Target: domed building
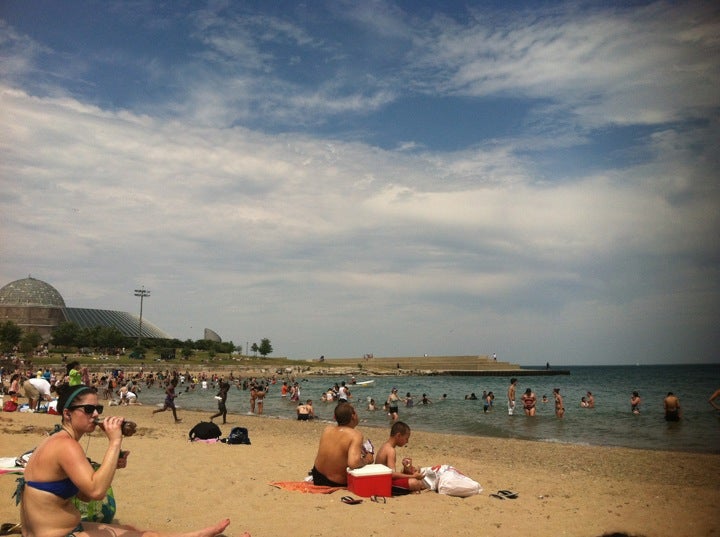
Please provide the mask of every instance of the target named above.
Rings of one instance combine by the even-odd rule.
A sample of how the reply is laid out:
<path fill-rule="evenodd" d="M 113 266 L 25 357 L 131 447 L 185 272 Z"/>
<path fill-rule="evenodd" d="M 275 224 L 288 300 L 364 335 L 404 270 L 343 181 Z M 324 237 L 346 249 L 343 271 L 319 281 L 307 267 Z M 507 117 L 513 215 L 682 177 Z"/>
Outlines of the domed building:
<path fill-rule="evenodd" d="M 140 321 L 138 316 L 130 313 L 117 311 L 67 307 L 62 295 L 50 284 L 31 277 L 14 281 L 0 288 L 0 322 L 12 321 L 25 331 L 34 330 L 40 334 L 45 341 L 49 340 L 53 330 L 63 322 L 72 321 L 82 328 L 115 327 L 124 335 L 130 337 L 138 337 Z M 148 321 L 143 316 L 141 337 L 171 339 L 169 335 Z"/>
<path fill-rule="evenodd" d="M 206 340 L 220 343 L 222 340 L 221 336 L 216 332 L 213 330 L 209 328 L 205 328 L 204 331 L 204 335 L 203 339 Z"/>

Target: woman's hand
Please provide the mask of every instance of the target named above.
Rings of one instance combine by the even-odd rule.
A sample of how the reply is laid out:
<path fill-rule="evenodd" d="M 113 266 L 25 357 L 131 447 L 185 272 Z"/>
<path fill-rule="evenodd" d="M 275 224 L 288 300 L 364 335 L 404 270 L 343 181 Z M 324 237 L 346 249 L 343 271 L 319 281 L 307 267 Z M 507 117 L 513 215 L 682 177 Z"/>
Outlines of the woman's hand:
<path fill-rule="evenodd" d="M 125 468 L 127 465 L 127 460 L 130 452 L 128 451 L 120 451 L 120 456 L 118 460 L 116 468 L 119 469 Z"/>
<path fill-rule="evenodd" d="M 109 440 L 122 440 L 122 429 L 121 429 L 124 418 L 117 416 L 110 416 L 105 418 L 100 425 L 100 427 L 107 436 Z"/>

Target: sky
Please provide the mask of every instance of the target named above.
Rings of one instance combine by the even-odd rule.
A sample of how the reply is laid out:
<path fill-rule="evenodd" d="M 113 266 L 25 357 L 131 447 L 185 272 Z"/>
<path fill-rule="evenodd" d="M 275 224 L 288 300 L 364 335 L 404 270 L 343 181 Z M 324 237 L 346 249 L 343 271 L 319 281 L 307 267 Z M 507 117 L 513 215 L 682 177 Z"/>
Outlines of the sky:
<path fill-rule="evenodd" d="M 490 354 L 520 365 L 582 365 L 720 362 L 720 4 L 715 2 L 387 1 L 0 1 L 0 285 L 31 275 L 56 287 L 69 306 L 140 312 L 134 290 L 144 286 L 143 317 L 178 339 L 201 339 L 206 326 L 242 348 L 268 337 L 276 355 L 292 358 Z"/>

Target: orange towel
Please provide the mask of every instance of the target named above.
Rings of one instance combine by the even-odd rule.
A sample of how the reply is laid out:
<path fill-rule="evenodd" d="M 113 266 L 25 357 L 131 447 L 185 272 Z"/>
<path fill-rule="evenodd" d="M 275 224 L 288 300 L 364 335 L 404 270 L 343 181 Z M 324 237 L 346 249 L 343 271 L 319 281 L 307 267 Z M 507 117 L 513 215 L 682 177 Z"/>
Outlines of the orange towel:
<path fill-rule="evenodd" d="M 305 493 L 324 494 L 332 493 L 336 491 L 346 489 L 343 487 L 319 486 L 309 482 L 303 481 L 292 481 L 290 482 L 274 482 L 268 483 L 272 486 L 286 490 L 297 491 Z"/>

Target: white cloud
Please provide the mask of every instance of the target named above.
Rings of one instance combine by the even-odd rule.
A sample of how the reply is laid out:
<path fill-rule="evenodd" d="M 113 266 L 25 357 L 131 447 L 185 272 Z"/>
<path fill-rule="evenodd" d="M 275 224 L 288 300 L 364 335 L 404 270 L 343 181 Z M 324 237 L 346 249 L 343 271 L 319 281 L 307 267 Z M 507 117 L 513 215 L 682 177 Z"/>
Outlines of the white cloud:
<path fill-rule="evenodd" d="M 173 73 L 177 92 L 163 104 L 111 109 L 44 79 L 44 92 L 22 78 L 38 68 L 37 55 L 19 45 L 40 46 L 4 27 L 13 45 L 0 90 L 1 278 L 7 282 L 30 273 L 58 287 L 70 305 L 136 310 L 132 290 L 143 284 L 153 292 L 145 305 L 148 319 L 180 338 L 198 338 L 206 325 L 238 343 L 270 336 L 278 353 L 299 357 L 323 355 L 499 352 L 520 361 L 606 362 L 608 345 L 619 360 L 649 352 L 671 361 L 683 347 L 707 361 L 717 312 L 718 207 L 716 91 L 718 74 L 716 18 L 704 17 L 704 3 L 685 10 L 670 4 L 656 4 L 641 10 L 544 13 L 525 24 L 510 18 L 493 28 L 479 15 L 463 26 L 444 17 L 422 22 L 391 9 L 381 21 L 373 21 L 361 5 L 347 17 L 374 26 L 373 36 L 393 35 L 393 51 L 412 46 L 408 68 L 368 70 L 338 60 L 344 51 L 328 37 L 319 40 L 299 26 L 275 18 L 247 20 L 206 19 L 195 37 L 206 46 L 202 54 L 173 70 L 158 64 L 157 73 Z M 541 128 L 476 144 L 463 151 L 436 151 L 402 136 L 392 152 L 342 136 L 296 133 L 282 125 L 325 124 L 330 117 L 349 122 L 420 89 L 436 96 L 509 94 L 540 99 L 548 105 L 530 112 L 553 137 L 540 137 Z M 634 138 L 626 165 L 610 162 L 557 177 L 539 164 L 538 152 L 584 144 L 594 126 L 691 120 L 705 115 L 703 121 L 667 125 Z M 344 65 L 304 86 L 276 73 L 279 58 L 263 47 L 272 41 L 301 46 L 292 59 L 312 50 Z M 682 317 L 682 330 L 673 330 L 673 320 Z"/>
<path fill-rule="evenodd" d="M 719 106 L 720 98 L 715 90 L 720 84 L 720 40 L 720 25 L 715 7 L 702 3 L 665 4 L 657 3 L 640 9 L 616 10 L 597 10 L 593 13 L 579 12 L 571 8 L 561 12 L 519 13 L 517 19 L 492 26 L 479 15 L 477 21 L 464 27 L 451 22 L 425 43 L 429 48 L 417 64 L 423 69 L 435 72 L 436 85 L 447 92 L 469 96 L 504 95 L 527 96 L 563 104 L 564 113 L 576 114 L 581 125 L 596 127 L 608 124 L 657 124 L 689 117 L 703 117 L 704 111 Z"/>

